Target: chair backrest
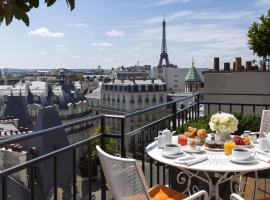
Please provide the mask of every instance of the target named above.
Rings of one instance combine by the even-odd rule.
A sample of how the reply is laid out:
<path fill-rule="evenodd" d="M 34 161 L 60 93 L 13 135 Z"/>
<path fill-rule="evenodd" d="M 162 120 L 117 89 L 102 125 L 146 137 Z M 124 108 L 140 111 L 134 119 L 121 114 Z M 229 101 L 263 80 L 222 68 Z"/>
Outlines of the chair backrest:
<path fill-rule="evenodd" d="M 270 131 L 270 110 L 263 110 L 261 121 L 260 129 L 260 133 L 267 132 L 265 133 L 269 133 Z"/>
<path fill-rule="evenodd" d="M 113 196 L 114 200 L 127 200 L 131 199 L 142 200 L 146 200 L 144 199 L 151 200 L 147 190 L 148 188 L 145 178 L 141 169 L 138 165 L 135 159 L 129 159 L 117 157 L 110 155 L 105 152 L 98 146 L 96 146 L 97 152 L 106 180 L 108 186 Z"/>

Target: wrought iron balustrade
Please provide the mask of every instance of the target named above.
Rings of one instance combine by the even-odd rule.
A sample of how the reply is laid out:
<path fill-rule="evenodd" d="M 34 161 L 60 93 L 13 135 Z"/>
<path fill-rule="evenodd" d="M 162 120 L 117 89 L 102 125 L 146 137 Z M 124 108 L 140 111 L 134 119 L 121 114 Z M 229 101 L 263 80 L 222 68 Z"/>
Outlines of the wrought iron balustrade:
<path fill-rule="evenodd" d="M 50 175 L 54 177 L 53 189 L 54 191 L 54 199 L 57 200 L 57 171 L 58 157 L 65 152 L 72 152 L 72 163 L 67 163 L 67 166 L 73 167 L 73 199 L 76 199 L 76 180 L 77 170 L 75 166 L 77 161 L 76 156 L 76 151 L 83 146 L 87 147 L 88 157 L 88 198 L 91 199 L 92 190 L 91 157 L 94 142 L 97 140 L 101 141 L 102 148 L 106 150 L 106 139 L 114 139 L 119 141 L 119 154 L 123 157 L 131 157 L 135 158 L 140 162 L 151 187 L 155 183 L 171 184 L 167 176 L 170 172 L 165 165 L 154 161 L 145 154 L 145 147 L 157 136 L 158 131 L 166 128 L 174 130 L 179 126 L 197 118 L 203 114 L 202 105 L 205 109 L 207 114 L 211 114 L 212 105 L 221 112 L 225 107 L 228 111 L 233 112 L 235 107 L 244 113 L 247 107 L 252 108 L 255 114 L 258 108 L 268 109 L 270 105 L 260 104 L 223 103 L 207 102 L 202 101 L 202 95 L 198 93 L 181 99 L 175 100 L 148 108 L 123 115 L 98 115 L 93 117 L 89 117 L 59 126 L 40 131 L 20 135 L 13 138 L 0 141 L 0 147 L 4 147 L 5 145 L 17 143 L 22 141 L 26 141 L 32 138 L 51 133 L 56 130 L 69 128 L 80 124 L 92 122 L 98 122 L 101 131 L 96 135 L 45 154 L 37 157 L 33 157 L 26 162 L 0 171 L 1 189 L 1 196 L 2 200 L 8 200 L 7 196 L 8 186 L 7 181 L 9 176 L 16 172 L 27 169 L 29 177 L 29 183 L 28 187 L 31 194 L 31 200 L 35 200 L 35 184 L 36 176 L 35 171 L 38 165 L 47 160 L 53 160 L 54 170 L 53 174 Z M 140 122 L 141 124 L 133 130 L 130 130 L 128 122 L 141 115 L 154 116 L 158 120 L 148 120 Z M 108 133 L 105 132 L 106 126 L 106 121 L 112 119 L 117 120 L 120 125 L 120 134 Z M 104 176 L 101 176 L 101 200 L 106 199 L 106 186 Z M 213 94 L 202 94 L 204 95 L 215 95 Z M 238 95 L 236 94 L 226 94 L 229 95 Z M 270 96 L 263 94 L 261 96 Z M 185 107 L 181 106 L 186 103 Z M 187 100 L 190 103 L 186 104 Z"/>

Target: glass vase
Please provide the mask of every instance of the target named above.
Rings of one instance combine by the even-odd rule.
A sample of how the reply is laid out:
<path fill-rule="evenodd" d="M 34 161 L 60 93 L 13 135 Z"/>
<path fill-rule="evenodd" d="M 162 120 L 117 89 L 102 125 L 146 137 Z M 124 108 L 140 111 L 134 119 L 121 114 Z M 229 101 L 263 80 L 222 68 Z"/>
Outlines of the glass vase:
<path fill-rule="evenodd" d="M 215 137 L 215 141 L 218 142 L 223 142 L 223 143 L 227 140 L 231 140 L 231 133 L 226 133 L 216 132 Z"/>

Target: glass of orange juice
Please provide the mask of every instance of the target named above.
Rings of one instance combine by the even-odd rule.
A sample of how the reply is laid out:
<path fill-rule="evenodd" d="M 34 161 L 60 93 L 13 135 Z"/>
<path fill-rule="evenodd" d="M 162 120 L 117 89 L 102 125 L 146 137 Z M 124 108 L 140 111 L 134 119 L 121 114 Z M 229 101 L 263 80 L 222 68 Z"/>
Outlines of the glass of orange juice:
<path fill-rule="evenodd" d="M 226 142 L 225 140 L 224 147 L 224 151 L 226 155 L 228 155 L 232 154 L 232 149 L 236 146 L 235 142 L 231 140 L 227 140 Z"/>

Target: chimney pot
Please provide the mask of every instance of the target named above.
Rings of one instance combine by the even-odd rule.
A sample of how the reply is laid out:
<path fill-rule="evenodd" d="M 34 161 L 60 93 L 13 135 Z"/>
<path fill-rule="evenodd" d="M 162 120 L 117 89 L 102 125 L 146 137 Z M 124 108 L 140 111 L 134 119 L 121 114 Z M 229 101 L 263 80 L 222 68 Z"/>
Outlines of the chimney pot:
<path fill-rule="evenodd" d="M 224 71 L 230 71 L 230 63 L 228 62 L 226 63 L 224 63 Z"/>
<path fill-rule="evenodd" d="M 214 57 L 214 70 L 219 71 L 219 57 Z"/>
<path fill-rule="evenodd" d="M 251 69 L 252 71 L 252 61 L 246 61 L 246 70 L 250 71 Z"/>
<path fill-rule="evenodd" d="M 236 65 L 235 68 L 236 71 L 240 71 L 242 67 L 241 57 L 236 57 L 235 60 Z"/>

